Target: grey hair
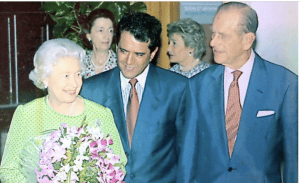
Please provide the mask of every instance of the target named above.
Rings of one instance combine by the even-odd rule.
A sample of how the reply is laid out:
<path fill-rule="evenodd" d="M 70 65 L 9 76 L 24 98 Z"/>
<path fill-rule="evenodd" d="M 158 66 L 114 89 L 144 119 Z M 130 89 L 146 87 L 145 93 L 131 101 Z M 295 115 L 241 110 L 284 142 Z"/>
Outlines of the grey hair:
<path fill-rule="evenodd" d="M 55 39 L 49 40 L 45 42 L 39 47 L 34 56 L 34 69 L 30 72 L 29 77 L 37 87 L 41 89 L 45 89 L 46 88 L 43 82 L 43 80 L 50 76 L 52 72 L 52 68 L 57 62 L 60 58 L 67 57 L 74 57 L 78 59 L 80 63 L 83 75 L 85 70 L 85 65 L 83 62 L 84 56 L 85 58 L 85 53 L 84 49 L 72 41 L 68 39 L 64 38 L 57 38 L 59 39 Z"/>
<path fill-rule="evenodd" d="M 177 21 L 171 23 L 167 25 L 167 36 L 170 37 L 175 33 L 180 35 L 184 41 L 186 47 L 195 49 L 194 50 L 194 58 L 197 59 L 201 60 L 201 59 L 204 54 L 206 50 L 206 37 L 204 29 L 200 24 L 193 20 L 189 18 L 185 19 L 181 19 Z"/>
<path fill-rule="evenodd" d="M 242 19 L 240 23 L 240 26 L 242 26 L 242 30 L 240 30 L 244 33 L 246 33 L 253 32 L 255 35 L 258 27 L 258 17 L 256 11 L 253 9 L 248 5 L 244 3 L 238 2 L 227 2 L 229 3 L 225 3 L 219 6 L 217 11 L 216 14 L 217 14 L 221 11 L 223 11 L 235 9 L 239 11 L 241 11 L 242 17 Z"/>

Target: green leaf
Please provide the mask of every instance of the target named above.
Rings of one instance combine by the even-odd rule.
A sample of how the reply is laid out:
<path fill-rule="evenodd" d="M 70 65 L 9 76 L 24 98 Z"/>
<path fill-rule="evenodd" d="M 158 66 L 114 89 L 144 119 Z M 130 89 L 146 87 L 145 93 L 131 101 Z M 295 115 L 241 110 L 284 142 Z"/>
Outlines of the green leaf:
<path fill-rule="evenodd" d="M 77 141 L 77 142 L 74 147 L 74 148 L 78 149 L 76 148 L 79 148 L 82 143 L 81 141 Z M 76 136 L 76 138 L 77 138 L 77 137 Z M 74 140 L 75 140 L 75 139 L 74 138 Z"/>
<path fill-rule="evenodd" d="M 66 24 L 66 26 L 71 27 L 69 26 L 73 25 L 76 19 L 75 18 L 73 15 L 70 14 L 64 17 Z"/>
<path fill-rule="evenodd" d="M 111 7 L 113 6 L 117 7 L 118 12 L 123 15 L 125 13 L 129 11 L 130 9 L 130 3 L 128 2 L 117 2 L 119 3 L 114 3 L 110 4 L 109 8 L 111 5 Z"/>
<path fill-rule="evenodd" d="M 90 5 L 91 10 L 99 9 L 102 5 L 104 2 L 87 2 L 88 5 Z"/>
<path fill-rule="evenodd" d="M 79 10 L 80 14 L 85 15 L 86 15 L 87 9 L 88 11 L 87 3 L 82 3 Z"/>
<path fill-rule="evenodd" d="M 61 18 L 59 17 L 54 16 L 56 15 L 49 14 L 49 15 L 54 22 L 58 23 L 59 22 Z"/>
<path fill-rule="evenodd" d="M 84 47 L 84 46 L 81 39 L 77 33 L 73 32 L 70 32 L 66 34 L 65 33 L 65 37 L 69 39 L 83 47 Z"/>
<path fill-rule="evenodd" d="M 67 38 L 75 42 L 81 46 L 85 49 L 83 42 L 79 36 L 81 34 L 80 30 L 82 30 L 82 25 L 78 25 L 78 17 L 82 15 L 88 15 L 91 11 L 95 9 L 104 8 L 108 9 L 114 13 L 117 23 L 126 11 L 127 12 L 131 10 L 138 11 L 146 12 L 146 7 L 145 3 L 141 2 L 109 2 L 105 1 L 99 2 L 77 2 L 61 1 L 56 2 L 43 2 L 41 6 L 41 10 L 45 11 L 47 15 L 45 16 L 50 16 L 52 20 L 56 23 L 53 29 L 53 38 Z"/>
<path fill-rule="evenodd" d="M 71 9 L 69 9 L 65 7 L 65 8 L 58 9 L 55 15 L 56 16 L 61 16 L 59 17 L 64 16 L 65 16 L 69 14 L 70 14 Z"/>
<path fill-rule="evenodd" d="M 56 170 L 58 170 L 62 167 L 60 163 L 61 162 L 55 161 L 53 164 L 53 168 Z"/>
<path fill-rule="evenodd" d="M 103 2 L 98 6 L 94 9 L 96 9 L 104 8 L 109 9 L 107 8 L 109 5 L 110 4 L 113 2 L 104 2 L 106 1 Z"/>
<path fill-rule="evenodd" d="M 76 4 L 76 2 L 62 2 L 66 7 L 70 9 L 74 9 Z"/>
<path fill-rule="evenodd" d="M 47 13 L 53 13 L 57 11 L 59 9 L 60 9 L 59 5 L 55 2 L 44 2 L 41 7 L 41 10 L 45 11 Z"/>
<path fill-rule="evenodd" d="M 71 182 L 71 174 L 72 170 L 71 168 L 67 175 L 67 182 L 66 180 L 67 183 Z"/>
<path fill-rule="evenodd" d="M 72 154 L 71 150 L 68 149 L 66 152 L 67 160 L 66 158 L 66 163 L 70 162 L 72 158 Z"/>
<path fill-rule="evenodd" d="M 133 3 L 130 7 L 131 10 L 142 12 L 146 12 L 147 11 L 147 7 L 145 3 L 143 2 L 133 2 Z"/>

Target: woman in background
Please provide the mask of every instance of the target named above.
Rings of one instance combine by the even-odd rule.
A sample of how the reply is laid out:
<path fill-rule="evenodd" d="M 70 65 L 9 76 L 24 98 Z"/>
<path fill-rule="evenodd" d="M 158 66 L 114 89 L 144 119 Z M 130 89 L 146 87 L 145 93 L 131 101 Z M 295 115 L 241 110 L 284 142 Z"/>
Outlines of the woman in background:
<path fill-rule="evenodd" d="M 171 63 L 176 63 L 170 70 L 183 75 L 189 78 L 197 74 L 210 66 L 210 64 L 202 61 L 201 60 L 206 50 L 206 41 L 205 32 L 203 28 L 200 24 L 195 21 L 191 19 L 181 19 L 179 20 L 168 24 L 167 29 L 167 35 L 169 39 L 168 55 Z"/>
<path fill-rule="evenodd" d="M 115 125 L 111 110 L 94 102 L 87 100 L 78 95 L 81 89 L 82 83 L 82 72 L 85 68 L 83 61 L 86 52 L 78 45 L 67 39 L 55 39 L 44 42 L 34 56 L 34 70 L 30 73 L 29 77 L 39 89 L 47 89 L 48 95 L 44 97 L 36 99 L 24 105 L 19 105 L 14 114 L 10 127 L 0 168 L 0 178 L 3 183 L 23 183 L 28 182 L 20 170 L 20 159 L 19 155 L 26 143 L 30 138 L 39 137 L 45 131 L 52 129 L 58 129 L 63 122 L 70 126 L 80 126 L 84 120 L 91 126 L 94 126 L 95 120 L 99 119 L 103 123 L 100 127 L 102 132 L 105 136 L 109 134 L 114 143 L 112 144 L 111 148 L 115 154 L 120 155 L 120 160 L 123 172 L 125 172 L 125 166 L 127 161 L 117 129 Z"/>
<path fill-rule="evenodd" d="M 110 49 L 113 42 L 116 28 L 116 24 L 114 14 L 110 11 L 106 9 L 97 9 L 92 11 L 86 19 L 84 24 L 84 28 L 85 36 L 86 40 L 85 41 L 89 51 L 87 51 L 86 56 L 84 60 L 84 64 L 86 65 L 86 69 L 84 77 L 85 79 L 92 76 L 111 69 L 117 66 L 116 58 L 116 54 Z"/>

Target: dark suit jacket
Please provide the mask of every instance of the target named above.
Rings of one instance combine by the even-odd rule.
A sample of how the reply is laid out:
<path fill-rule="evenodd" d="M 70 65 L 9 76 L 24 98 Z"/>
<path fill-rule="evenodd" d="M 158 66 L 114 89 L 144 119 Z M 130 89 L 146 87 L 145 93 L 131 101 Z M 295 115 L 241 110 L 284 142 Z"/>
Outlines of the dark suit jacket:
<path fill-rule="evenodd" d="M 298 162 L 298 80 L 296 75 L 283 67 L 269 62 L 260 58 L 256 53 L 254 63 L 242 111 L 241 118 L 235 145 L 231 160 L 229 157 L 225 124 L 224 95 L 224 66 L 220 65 L 215 65 L 189 80 L 189 94 L 187 100 L 191 114 L 192 115 L 188 115 L 189 125 L 186 129 L 186 133 L 185 144 L 180 162 L 180 182 L 223 183 L 238 183 L 242 182 L 259 183 L 277 183 L 281 182 L 281 164 L 284 160 L 283 179 L 285 183 L 297 183 Z M 259 111 L 274 111 L 274 114 L 258 117 Z"/>
<path fill-rule="evenodd" d="M 185 107 L 185 95 L 187 83 L 187 78 L 155 66 L 151 64 L 149 70 L 138 115 L 132 142 L 132 148 L 129 147 L 127 134 L 126 121 L 124 114 L 123 103 L 121 91 L 120 76 L 120 71 L 118 67 L 114 69 L 90 78 L 84 82 L 81 94 L 82 97 L 86 98 L 105 106 L 111 109 L 114 116 L 115 122 L 120 134 L 123 146 L 128 159 L 128 163 L 126 167 L 127 174 L 125 178 L 126 183 L 134 182 L 143 183 L 149 182 L 166 183 L 175 182 L 180 144 L 180 132 L 183 128 L 183 119 Z"/>

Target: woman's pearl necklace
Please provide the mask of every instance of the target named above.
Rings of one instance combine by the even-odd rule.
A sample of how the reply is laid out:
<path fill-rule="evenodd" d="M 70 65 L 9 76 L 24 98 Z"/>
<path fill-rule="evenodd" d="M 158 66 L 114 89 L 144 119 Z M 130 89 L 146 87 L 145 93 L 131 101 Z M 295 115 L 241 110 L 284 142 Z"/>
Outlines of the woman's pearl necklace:
<path fill-rule="evenodd" d="M 93 58 L 92 57 L 92 61 L 94 65 L 96 68 L 100 68 L 101 69 L 105 67 L 103 66 L 105 66 L 107 62 L 110 57 L 111 52 L 109 50 L 108 54 L 108 58 L 104 64 L 105 65 L 100 66 L 96 65 Z"/>

